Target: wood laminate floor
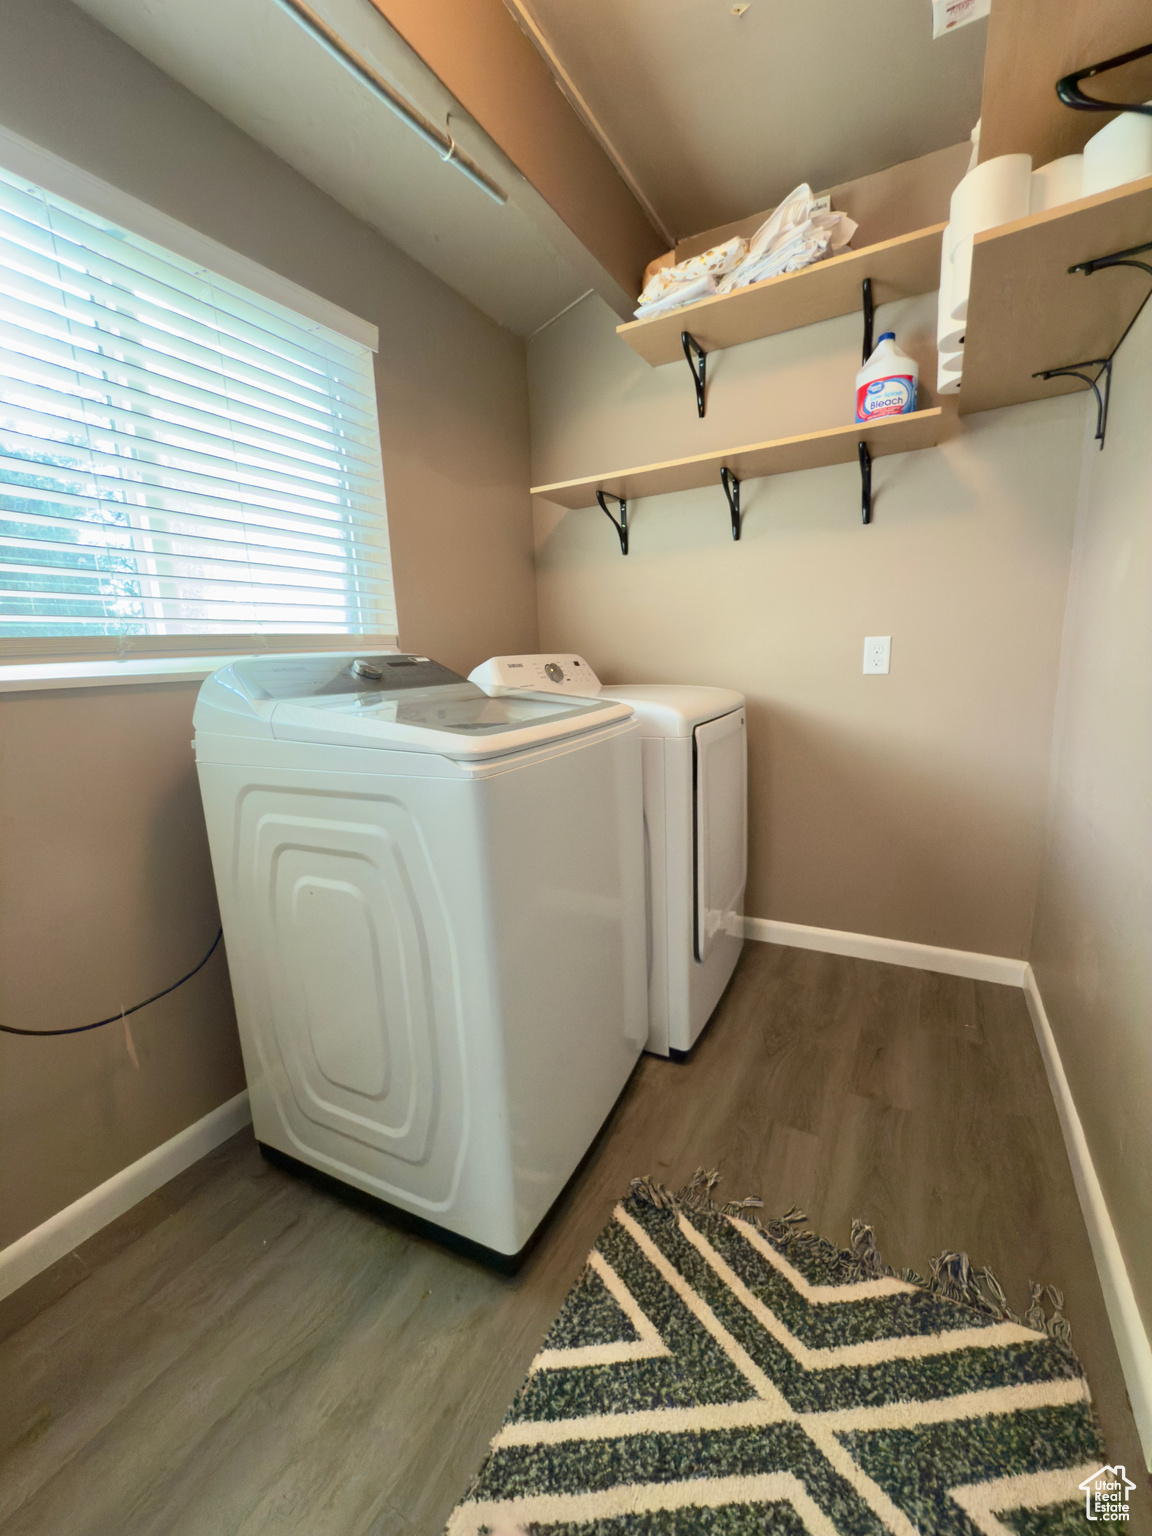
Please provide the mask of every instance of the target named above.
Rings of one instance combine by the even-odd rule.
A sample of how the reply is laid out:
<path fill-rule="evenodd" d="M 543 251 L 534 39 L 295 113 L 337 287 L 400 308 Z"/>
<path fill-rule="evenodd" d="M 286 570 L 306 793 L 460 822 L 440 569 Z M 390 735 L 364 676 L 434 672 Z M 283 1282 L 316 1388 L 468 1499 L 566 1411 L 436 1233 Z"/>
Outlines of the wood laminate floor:
<path fill-rule="evenodd" d="M 799 1203 L 822 1234 L 844 1243 L 854 1215 L 871 1222 L 886 1261 L 925 1270 L 930 1254 L 953 1247 L 994 1268 L 1022 1310 L 1030 1277 L 1060 1285 L 1112 1456 L 1139 1482 L 1131 1536 L 1152 1533 L 1147 1482 L 1055 1113 L 1020 990 L 776 946 L 751 943 L 710 1028 L 686 1064 L 644 1057 L 603 1135 L 520 1276 L 506 1280 L 263 1163 L 249 1132 L 240 1134 L 0 1306 L 0 1534 L 16 1536 L 434 1536 L 473 1475 L 539 1343 L 614 1203 L 637 1173 L 677 1186 L 699 1165 L 721 1168 L 728 1196 L 759 1192 L 772 1212 Z"/>

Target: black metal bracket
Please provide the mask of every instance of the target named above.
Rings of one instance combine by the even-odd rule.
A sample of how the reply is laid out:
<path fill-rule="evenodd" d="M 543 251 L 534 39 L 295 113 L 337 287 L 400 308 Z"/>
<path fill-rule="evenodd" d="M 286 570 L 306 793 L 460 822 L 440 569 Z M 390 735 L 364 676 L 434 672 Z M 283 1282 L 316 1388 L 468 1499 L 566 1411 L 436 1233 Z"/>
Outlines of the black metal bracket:
<path fill-rule="evenodd" d="M 861 504 L 862 522 L 866 525 L 870 524 L 872 512 L 872 483 L 871 479 L 872 461 L 870 451 L 866 442 L 862 440 L 858 442 L 858 454 L 861 477 Z"/>
<path fill-rule="evenodd" d="M 1057 81 L 1055 89 L 1059 100 L 1068 107 L 1084 111 L 1129 111 L 1152 116 L 1152 106 L 1144 103 L 1126 103 L 1102 100 L 1086 95 L 1080 88 L 1080 82 L 1152 54 L 1152 43 L 1070 74 Z"/>
<path fill-rule="evenodd" d="M 1152 241 L 1100 258 L 1091 259 L 1074 265 L 1068 269 L 1070 275 L 1076 274 L 1091 275 L 1096 271 L 1116 266 L 1129 266 L 1142 271 L 1152 277 L 1152 265 L 1131 259 L 1136 256 L 1152 249 Z"/>
<path fill-rule="evenodd" d="M 1109 409 L 1112 378 L 1112 366 L 1115 357 L 1152 295 L 1151 288 L 1107 358 L 1090 359 L 1035 373 L 1032 377 L 1047 380 L 1058 377 L 1074 377 L 1083 380 L 1095 394 L 1097 406 L 1097 422 L 1095 438 L 1101 450 L 1104 446 Z M 1152 265 L 1132 258 L 1152 249 L 1151 241 L 1132 248 L 1075 264 L 1067 270 L 1070 275 L 1078 274 L 1089 276 L 1098 271 L 1121 266 L 1135 268 L 1152 277 Z M 1152 53 L 1152 45 L 1110 63 L 1114 64 Z M 1096 367 L 1099 371 L 1092 377 L 1079 370 Z M 1101 378 L 1104 382 L 1103 393 L 1100 388 Z"/>
<path fill-rule="evenodd" d="M 728 501 L 730 511 L 732 534 L 734 540 L 740 540 L 741 529 L 740 482 L 734 473 L 726 467 L 722 467 L 720 471 L 721 483 Z"/>
<path fill-rule="evenodd" d="M 703 419 L 705 411 L 706 352 L 686 329 L 680 335 L 685 356 L 692 374 L 695 387 L 698 416 Z"/>
<path fill-rule="evenodd" d="M 1077 364 L 1045 371 L 1032 376 L 1046 380 L 1058 377 L 1073 377 L 1083 380 L 1095 394 L 1097 406 L 1097 422 L 1095 438 L 1102 450 L 1104 445 L 1110 399 L 1113 357 L 1102 359 L 1087 360 Z M 1081 368 L 1099 366 L 1100 372 L 1093 377 L 1079 371 Z M 1106 383 L 1102 394 L 1098 384 L 1102 377 Z"/>
<path fill-rule="evenodd" d="M 596 498 L 601 509 L 612 523 L 618 534 L 622 554 L 627 555 L 629 551 L 629 535 L 627 515 L 627 501 L 617 496 L 613 493 L 597 489 Z M 618 503 L 620 511 L 620 516 L 618 520 L 609 509 L 605 499 L 606 495 Z"/>
<path fill-rule="evenodd" d="M 858 454 L 861 476 L 861 502 L 862 522 L 866 525 L 871 522 L 872 502 L 871 475 L 871 454 L 866 442 L 858 441 Z M 862 361 L 867 364 L 873 350 L 874 308 L 872 278 L 863 279 L 862 290 L 863 324 L 863 344 Z"/>

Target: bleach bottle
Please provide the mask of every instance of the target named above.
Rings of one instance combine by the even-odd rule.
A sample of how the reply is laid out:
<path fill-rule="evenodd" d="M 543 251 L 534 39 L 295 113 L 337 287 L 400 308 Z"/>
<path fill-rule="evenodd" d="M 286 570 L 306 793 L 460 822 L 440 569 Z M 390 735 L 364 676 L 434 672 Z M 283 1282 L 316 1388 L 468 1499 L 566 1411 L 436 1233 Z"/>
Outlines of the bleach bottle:
<path fill-rule="evenodd" d="M 856 422 L 865 422 L 881 417 L 915 412 L 919 364 L 897 347 L 894 332 L 882 333 L 872 354 L 856 376 Z"/>

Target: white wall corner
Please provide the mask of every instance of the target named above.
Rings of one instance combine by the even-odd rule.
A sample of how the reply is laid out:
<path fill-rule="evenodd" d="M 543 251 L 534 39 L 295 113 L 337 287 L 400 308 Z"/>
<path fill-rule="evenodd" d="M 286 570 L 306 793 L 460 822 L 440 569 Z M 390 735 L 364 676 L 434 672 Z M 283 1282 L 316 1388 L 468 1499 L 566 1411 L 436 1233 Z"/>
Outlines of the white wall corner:
<path fill-rule="evenodd" d="M 1145 1327 L 1053 1033 L 1032 968 L 1028 965 L 1023 986 L 1063 1132 L 1065 1143 L 1101 1286 L 1147 1468 L 1152 1472 L 1152 1342 Z"/>
<path fill-rule="evenodd" d="M 932 971 L 939 973 L 1016 986 L 1024 986 L 1027 963 L 1021 960 L 811 926 L 751 917 L 745 917 L 745 937 L 755 940 Z"/>
<path fill-rule="evenodd" d="M 0 1251 L 0 1299 L 5 1298 L 250 1123 L 249 1095 L 246 1089 L 100 1185 Z"/>

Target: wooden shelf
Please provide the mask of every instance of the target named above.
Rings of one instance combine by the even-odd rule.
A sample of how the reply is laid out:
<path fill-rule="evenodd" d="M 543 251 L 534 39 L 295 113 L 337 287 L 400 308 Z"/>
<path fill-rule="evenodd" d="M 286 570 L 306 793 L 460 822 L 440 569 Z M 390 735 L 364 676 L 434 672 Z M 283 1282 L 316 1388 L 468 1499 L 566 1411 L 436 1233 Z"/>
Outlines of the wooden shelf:
<path fill-rule="evenodd" d="M 857 444 L 865 441 L 873 457 L 932 447 L 938 442 L 944 412 L 940 406 L 906 415 L 889 417 L 867 424 L 853 424 L 818 432 L 532 488 L 532 493 L 573 510 L 596 505 L 597 489 L 627 500 L 719 484 L 720 469 L 726 466 L 741 482 L 766 476 L 857 461 Z"/>
<path fill-rule="evenodd" d="M 1152 176 L 985 232 L 975 239 L 959 410 L 964 414 L 1085 389 L 1085 384 L 1070 377 L 1045 381 L 1031 377 L 1036 372 L 1110 355 L 1149 289 L 1149 278 L 1135 269 L 1120 267 L 1088 275 L 1068 273 L 1069 266 L 1152 241 Z"/>
<path fill-rule="evenodd" d="M 938 288 L 943 223 L 935 225 L 820 262 L 798 272 L 770 278 L 728 294 L 705 299 L 649 320 L 636 320 L 617 327 L 617 333 L 649 364 L 655 366 L 683 359 L 681 332 L 687 329 L 707 353 L 860 310 L 863 279 L 871 277 L 876 305 Z"/>
<path fill-rule="evenodd" d="M 1068 110 L 1053 90 L 1056 80 L 1072 72 L 1140 47 L 1151 39 L 1148 0 L 1059 0 L 996 0 L 989 18 L 984 68 L 980 150 L 981 162 L 1008 153 L 1031 153 L 1034 167 L 1083 149 L 1084 143 L 1111 119 L 1106 114 Z M 1152 58 L 1145 58 L 1085 84 L 1088 91 L 1104 100 L 1146 101 L 1152 94 Z"/>

